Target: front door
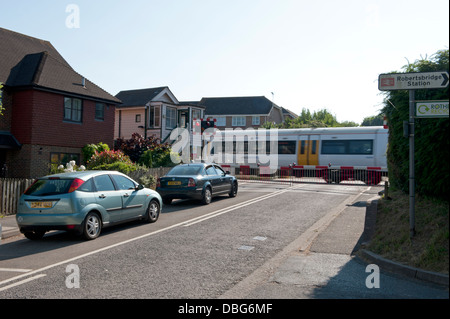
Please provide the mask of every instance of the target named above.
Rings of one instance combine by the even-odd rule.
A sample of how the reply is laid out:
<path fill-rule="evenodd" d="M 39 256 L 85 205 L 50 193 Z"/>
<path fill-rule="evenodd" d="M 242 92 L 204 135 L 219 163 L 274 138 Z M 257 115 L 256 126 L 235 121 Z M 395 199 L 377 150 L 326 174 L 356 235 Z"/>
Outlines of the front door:
<path fill-rule="evenodd" d="M 319 135 L 303 135 L 299 137 L 298 146 L 298 165 L 318 165 L 319 143 Z"/>
<path fill-rule="evenodd" d="M 187 125 L 189 122 L 189 114 L 188 110 L 182 110 L 178 111 L 178 118 L 179 120 L 178 127 L 182 128 L 186 128 L 189 126 Z"/>

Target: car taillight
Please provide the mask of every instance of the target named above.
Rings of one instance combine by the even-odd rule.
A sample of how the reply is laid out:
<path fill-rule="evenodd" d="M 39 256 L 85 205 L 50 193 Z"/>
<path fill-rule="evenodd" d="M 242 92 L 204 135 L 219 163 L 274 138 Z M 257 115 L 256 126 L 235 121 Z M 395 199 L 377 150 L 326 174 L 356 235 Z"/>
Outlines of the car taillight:
<path fill-rule="evenodd" d="M 37 178 L 24 192 L 25 195 L 38 181 Z"/>
<path fill-rule="evenodd" d="M 161 187 L 161 181 L 159 177 L 157 180 L 156 187 Z"/>
<path fill-rule="evenodd" d="M 188 187 L 195 187 L 196 185 L 195 180 L 191 178 L 189 178 L 188 185 Z"/>
<path fill-rule="evenodd" d="M 70 193 L 78 189 L 84 182 L 85 181 L 77 178 L 75 178 L 72 182 L 68 191 L 68 193 Z"/>

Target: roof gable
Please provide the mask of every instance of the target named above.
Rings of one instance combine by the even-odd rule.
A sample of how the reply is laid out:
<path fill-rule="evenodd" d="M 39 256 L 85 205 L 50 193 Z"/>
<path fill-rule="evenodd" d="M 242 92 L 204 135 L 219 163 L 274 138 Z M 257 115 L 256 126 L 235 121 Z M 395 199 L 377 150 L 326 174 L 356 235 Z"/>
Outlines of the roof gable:
<path fill-rule="evenodd" d="M 180 104 L 176 98 L 167 86 L 165 87 L 161 87 L 141 89 L 120 91 L 115 97 L 122 101 L 122 105 L 120 107 L 144 106 L 150 102 L 155 102 L 157 101 L 170 103 L 175 104 Z"/>
<path fill-rule="evenodd" d="M 2 28 L 0 28 L 0 43 L 2 43 L 2 48 L 0 51 L 0 82 L 4 82 L 6 86 L 13 87 L 31 86 L 36 88 L 59 91 L 87 97 L 94 99 L 105 101 L 115 104 L 120 103 L 120 100 L 116 98 L 79 74 L 67 63 L 50 42 L 34 38 Z"/>

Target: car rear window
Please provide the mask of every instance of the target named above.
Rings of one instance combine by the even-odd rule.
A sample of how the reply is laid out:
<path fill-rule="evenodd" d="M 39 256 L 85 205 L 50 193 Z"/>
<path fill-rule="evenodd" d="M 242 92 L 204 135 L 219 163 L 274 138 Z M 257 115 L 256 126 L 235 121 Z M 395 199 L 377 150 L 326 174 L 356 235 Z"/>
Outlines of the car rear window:
<path fill-rule="evenodd" d="M 54 195 L 63 194 L 67 193 L 74 179 L 38 179 L 35 183 L 30 186 L 25 193 L 27 195 L 39 196 Z"/>
<path fill-rule="evenodd" d="M 181 175 L 198 175 L 199 171 L 201 170 L 202 166 L 177 166 L 173 168 L 167 173 L 168 176 Z"/>

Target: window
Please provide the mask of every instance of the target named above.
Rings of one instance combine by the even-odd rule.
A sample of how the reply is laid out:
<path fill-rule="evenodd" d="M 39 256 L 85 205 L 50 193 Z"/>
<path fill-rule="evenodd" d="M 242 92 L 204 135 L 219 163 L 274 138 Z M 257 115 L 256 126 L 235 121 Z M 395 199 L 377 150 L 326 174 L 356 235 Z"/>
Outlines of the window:
<path fill-rule="evenodd" d="M 101 192 L 102 191 L 114 191 L 115 189 L 113 183 L 108 175 L 102 175 L 94 177 L 94 183 L 97 190 L 97 191 Z"/>
<path fill-rule="evenodd" d="M 233 116 L 232 119 L 232 126 L 246 126 L 246 117 L 242 116 Z"/>
<path fill-rule="evenodd" d="M 324 140 L 322 143 L 322 154 L 329 154 L 329 155 L 333 154 L 337 155 L 339 154 L 344 155 L 348 154 L 359 155 L 369 155 L 373 154 L 373 140 Z"/>
<path fill-rule="evenodd" d="M 98 120 L 104 120 L 104 118 L 105 104 L 101 103 L 96 103 L 95 110 L 95 119 Z"/>
<path fill-rule="evenodd" d="M 64 165 L 73 160 L 77 163 L 77 166 L 80 162 L 80 154 L 66 153 L 50 153 L 50 160 L 51 164 Z"/>
<path fill-rule="evenodd" d="M 166 128 L 174 128 L 176 127 L 176 123 L 177 113 L 175 108 L 166 107 Z"/>
<path fill-rule="evenodd" d="M 215 166 L 215 168 L 218 174 L 221 175 L 225 175 L 225 171 L 220 167 L 219 166 Z"/>
<path fill-rule="evenodd" d="M 226 126 L 226 117 L 216 117 L 216 126 Z"/>
<path fill-rule="evenodd" d="M 201 119 L 201 110 L 196 109 L 192 109 L 192 118 L 195 119 Z"/>
<path fill-rule="evenodd" d="M 65 121 L 78 122 L 82 122 L 82 100 L 74 98 L 64 98 L 64 119 Z"/>
<path fill-rule="evenodd" d="M 260 125 L 260 117 L 258 116 L 252 116 L 252 125 Z"/>
<path fill-rule="evenodd" d="M 176 166 L 170 170 L 167 174 L 168 176 L 185 175 L 195 175 L 199 174 L 201 167 L 199 166 L 183 166 L 179 165 L 181 166 Z"/>
<path fill-rule="evenodd" d="M 296 141 L 279 141 L 278 144 L 278 154 L 295 154 L 296 146 Z"/>
<path fill-rule="evenodd" d="M 123 176 L 119 175 L 112 175 L 112 177 L 115 183 L 120 190 L 124 190 L 135 189 L 136 186 L 134 182 L 127 178 Z"/>
<path fill-rule="evenodd" d="M 141 114 L 136 114 L 135 118 L 135 122 L 138 123 L 142 122 L 141 121 Z"/>
<path fill-rule="evenodd" d="M 149 115 L 149 127 L 152 128 L 158 128 L 161 126 L 160 121 L 160 107 L 159 105 L 157 106 L 150 106 Z"/>
<path fill-rule="evenodd" d="M 207 166 L 206 173 L 207 175 L 211 176 L 218 175 L 214 167 L 213 166 L 209 166 L 208 168 Z"/>
<path fill-rule="evenodd" d="M 94 192 L 95 188 L 93 183 L 93 179 L 92 178 L 82 184 L 77 190 L 79 191 L 88 192 Z"/>
<path fill-rule="evenodd" d="M 39 179 L 34 183 L 32 184 L 25 194 L 35 196 L 56 195 L 63 194 L 67 193 L 74 179 Z"/>

